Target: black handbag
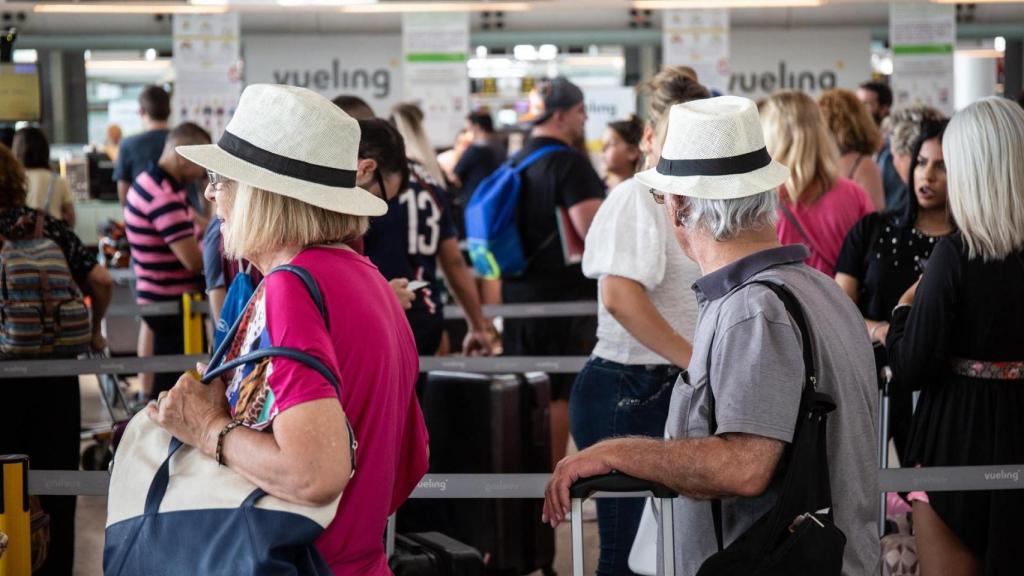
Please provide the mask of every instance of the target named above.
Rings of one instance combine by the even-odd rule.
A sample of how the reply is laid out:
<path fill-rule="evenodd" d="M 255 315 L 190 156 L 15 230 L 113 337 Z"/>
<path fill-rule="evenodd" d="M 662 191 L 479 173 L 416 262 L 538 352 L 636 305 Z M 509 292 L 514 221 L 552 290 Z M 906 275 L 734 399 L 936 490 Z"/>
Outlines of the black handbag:
<path fill-rule="evenodd" d="M 805 368 L 805 381 L 792 443 L 787 447 L 780 462 L 772 485 L 780 488 L 779 497 L 775 505 L 726 548 L 724 544 L 721 500 L 712 500 L 711 504 L 718 550 L 701 565 L 696 576 L 721 576 L 730 575 L 757 576 L 796 575 L 837 576 L 841 574 L 846 537 L 833 521 L 833 516 L 826 444 L 827 414 L 835 409 L 836 405 L 830 396 L 816 391 L 816 375 L 809 331 L 800 304 L 788 289 L 770 282 L 754 281 L 769 288 L 782 300 L 801 333 Z M 709 434 L 714 435 L 717 429 L 714 394 L 710 383 L 710 363 L 709 359 L 707 392 Z"/>

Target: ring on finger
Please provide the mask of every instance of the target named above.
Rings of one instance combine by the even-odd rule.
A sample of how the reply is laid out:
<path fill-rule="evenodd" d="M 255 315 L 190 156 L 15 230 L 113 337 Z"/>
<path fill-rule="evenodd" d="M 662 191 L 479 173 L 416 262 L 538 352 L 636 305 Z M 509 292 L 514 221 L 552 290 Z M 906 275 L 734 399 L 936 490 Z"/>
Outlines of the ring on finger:
<path fill-rule="evenodd" d="M 158 396 L 156 402 L 157 406 L 159 406 L 161 401 L 162 401 L 167 394 L 167 391 L 163 391 L 158 394 Z"/>

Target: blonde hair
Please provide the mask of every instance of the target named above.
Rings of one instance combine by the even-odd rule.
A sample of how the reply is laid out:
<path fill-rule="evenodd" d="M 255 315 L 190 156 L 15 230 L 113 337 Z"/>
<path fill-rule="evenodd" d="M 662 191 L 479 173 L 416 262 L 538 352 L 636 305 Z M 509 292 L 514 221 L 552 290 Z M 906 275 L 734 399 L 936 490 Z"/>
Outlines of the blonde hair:
<path fill-rule="evenodd" d="M 638 88 L 648 99 L 648 108 L 647 121 L 657 143 L 663 144 L 666 136 L 670 109 L 677 104 L 710 97 L 709 90 L 698 82 L 696 73 L 692 68 L 685 66 L 667 66 Z M 642 166 L 652 163 L 654 158 L 650 150 L 645 150 L 643 137 L 641 137 L 641 150 L 648 157 L 639 161 Z"/>
<path fill-rule="evenodd" d="M 708 89 L 699 83 L 696 72 L 692 68 L 685 66 L 667 66 L 639 87 L 648 98 L 648 121 L 651 127 L 656 130 L 660 126 L 667 123 L 662 121 L 667 120 L 669 111 L 673 105 L 677 104 L 710 97 Z"/>
<path fill-rule="evenodd" d="M 967 246 L 969 258 L 980 258 L 984 261 L 998 261 L 1024 249 L 1024 165 L 1020 160 L 1024 155 L 1024 109 L 1012 101 L 990 96 L 976 102 L 954 115 L 949 124 L 942 142 L 948 177 L 948 204 Z"/>
<path fill-rule="evenodd" d="M 852 91 L 842 89 L 832 89 L 819 96 L 818 103 L 825 122 L 832 133 L 841 154 L 851 152 L 869 155 L 875 152 L 881 139 L 881 134 L 869 112 Z"/>
<path fill-rule="evenodd" d="M 838 177 L 838 149 L 827 129 L 819 107 L 811 97 L 799 91 L 779 91 L 765 100 L 760 111 L 767 151 L 772 158 L 790 169 L 790 176 L 784 186 L 791 202 L 808 205 L 813 203 L 834 186 Z"/>
<path fill-rule="evenodd" d="M 329 211 L 295 199 L 237 182 L 235 191 L 227 190 L 219 194 L 233 194 L 232 214 L 224 238 L 225 253 L 230 257 L 250 259 L 286 247 L 304 247 L 313 245 L 347 242 L 362 236 L 368 228 L 368 218 Z"/>
<path fill-rule="evenodd" d="M 429 174 L 441 185 L 446 181 L 435 154 L 434 149 L 423 129 L 424 114 L 421 108 L 412 103 L 400 103 L 393 107 L 391 113 L 391 120 L 398 130 L 405 142 L 406 150 L 406 156 L 424 166 Z"/>

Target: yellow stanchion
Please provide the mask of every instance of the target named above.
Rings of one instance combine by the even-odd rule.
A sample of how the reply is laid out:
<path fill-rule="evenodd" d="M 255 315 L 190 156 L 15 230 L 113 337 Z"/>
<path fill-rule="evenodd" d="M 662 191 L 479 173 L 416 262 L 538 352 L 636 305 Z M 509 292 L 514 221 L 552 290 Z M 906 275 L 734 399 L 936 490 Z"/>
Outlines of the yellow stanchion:
<path fill-rule="evenodd" d="M 183 299 L 184 345 L 184 354 L 189 355 L 201 354 L 205 352 L 203 345 L 203 319 L 202 314 L 194 311 L 194 304 L 203 300 L 201 294 L 184 294 Z"/>
<path fill-rule="evenodd" d="M 0 559 L 0 576 L 25 576 L 31 574 L 32 568 L 30 504 L 28 493 L 28 480 L 29 458 L 24 455 L 1 455 L 0 460 L 0 523 L 0 532 L 7 536 L 7 547 Z"/>

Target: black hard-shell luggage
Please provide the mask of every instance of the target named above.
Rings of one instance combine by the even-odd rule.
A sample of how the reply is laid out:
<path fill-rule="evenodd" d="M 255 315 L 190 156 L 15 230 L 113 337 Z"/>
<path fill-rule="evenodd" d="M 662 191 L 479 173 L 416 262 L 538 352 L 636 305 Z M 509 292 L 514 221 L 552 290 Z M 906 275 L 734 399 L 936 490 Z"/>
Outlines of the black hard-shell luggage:
<path fill-rule="evenodd" d="M 485 572 L 483 559 L 477 550 L 463 543 L 437 532 L 403 534 L 395 537 L 395 553 L 389 560 L 389 567 L 396 576 L 483 576 Z"/>
<path fill-rule="evenodd" d="M 545 373 L 530 373 L 523 375 L 486 375 L 446 372 L 429 373 L 420 399 L 430 438 L 430 474 L 461 473 L 549 473 L 551 469 L 550 420 L 550 381 Z M 489 574 L 520 575 L 542 570 L 551 574 L 554 560 L 554 531 L 539 521 L 543 502 L 538 499 L 416 499 L 408 501 L 396 514 L 399 533 L 433 531 L 447 534 L 481 551 Z"/>

